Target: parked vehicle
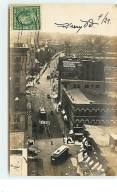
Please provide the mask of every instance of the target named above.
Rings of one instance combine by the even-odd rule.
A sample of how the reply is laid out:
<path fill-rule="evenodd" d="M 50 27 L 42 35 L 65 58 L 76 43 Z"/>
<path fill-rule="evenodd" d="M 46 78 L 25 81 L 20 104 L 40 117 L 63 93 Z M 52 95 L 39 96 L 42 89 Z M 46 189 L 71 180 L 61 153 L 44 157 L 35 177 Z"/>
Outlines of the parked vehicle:
<path fill-rule="evenodd" d="M 51 75 L 49 73 L 47 76 L 47 79 L 50 79 L 51 77 Z"/>
<path fill-rule="evenodd" d="M 37 156 L 38 155 L 37 151 L 33 148 L 29 148 L 28 151 L 28 155 Z"/>
<path fill-rule="evenodd" d="M 50 99 L 51 98 L 50 94 L 47 94 L 47 98 Z"/>
<path fill-rule="evenodd" d="M 72 138 L 70 137 L 68 137 L 67 142 L 67 144 L 74 144 L 74 142 Z"/>
<path fill-rule="evenodd" d="M 26 95 L 31 95 L 31 92 L 27 90 L 26 93 Z"/>
<path fill-rule="evenodd" d="M 58 111 L 62 111 L 63 110 L 63 106 L 61 102 L 59 102 L 57 108 L 58 106 Z"/>

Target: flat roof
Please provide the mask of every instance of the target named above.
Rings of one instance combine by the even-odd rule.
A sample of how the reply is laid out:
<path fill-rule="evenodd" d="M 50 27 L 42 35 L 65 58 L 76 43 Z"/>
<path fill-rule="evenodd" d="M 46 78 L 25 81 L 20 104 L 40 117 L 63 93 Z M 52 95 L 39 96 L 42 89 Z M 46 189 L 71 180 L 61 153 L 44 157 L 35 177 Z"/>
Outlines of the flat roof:
<path fill-rule="evenodd" d="M 95 104 L 110 104 L 108 103 L 114 104 L 114 101 L 109 101 L 109 100 L 108 96 L 102 94 L 98 95 L 94 95 L 86 92 L 81 92 L 80 89 L 72 88 L 74 89 L 70 89 L 68 90 L 64 89 L 64 90 L 73 104 L 92 104 L 90 103 Z"/>
<path fill-rule="evenodd" d="M 12 151 L 11 149 L 11 153 L 13 150 L 13 154 L 10 155 L 10 176 L 27 176 L 27 149 L 13 149 Z M 22 151 L 22 154 L 17 153 L 17 151 Z"/>
<path fill-rule="evenodd" d="M 84 82 L 91 83 L 92 84 L 92 80 L 87 80 L 73 79 L 63 79 L 62 77 L 61 81 L 66 82 L 75 82 L 73 81 L 77 82 L 76 81 L 80 82 Z M 99 84 L 97 83 L 102 83 L 104 81 L 93 81 L 93 83 Z"/>
<path fill-rule="evenodd" d="M 110 136 L 114 138 L 114 140 L 117 140 L 117 134 L 110 134 Z"/>
<path fill-rule="evenodd" d="M 17 132 L 10 132 L 10 149 L 17 148 L 15 149 L 22 148 L 24 147 L 24 132 L 19 132 L 15 131 Z"/>

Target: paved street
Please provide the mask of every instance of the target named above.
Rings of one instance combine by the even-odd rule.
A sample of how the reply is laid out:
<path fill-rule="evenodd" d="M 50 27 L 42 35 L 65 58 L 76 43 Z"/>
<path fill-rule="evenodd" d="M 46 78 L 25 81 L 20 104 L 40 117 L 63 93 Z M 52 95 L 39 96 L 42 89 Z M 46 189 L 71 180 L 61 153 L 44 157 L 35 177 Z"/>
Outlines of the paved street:
<path fill-rule="evenodd" d="M 62 145 L 63 145 L 63 139 L 59 138 L 54 138 L 53 140 L 52 138 L 53 144 L 52 146 L 51 144 L 51 140 L 47 139 L 43 140 L 36 140 L 35 142 L 35 146 L 39 152 L 38 156 L 39 160 L 39 163 L 42 159 L 43 161 L 43 165 L 41 165 L 40 171 L 40 175 L 51 176 L 75 176 L 77 175 L 76 166 L 73 166 L 71 158 L 72 159 L 75 161 L 76 161 L 76 157 L 77 151 L 78 151 L 80 146 L 76 145 L 69 145 L 69 155 L 64 159 L 57 164 L 56 165 L 52 165 L 51 162 L 51 158 L 50 160 L 51 155 L 56 149 Z"/>
<path fill-rule="evenodd" d="M 66 125 L 65 125 L 60 113 L 57 113 L 56 109 L 57 105 L 54 100 L 53 98 L 48 99 L 47 96 L 48 94 L 52 94 L 52 83 L 53 83 L 52 79 L 47 79 L 47 75 L 51 73 L 55 70 L 57 66 L 57 62 L 59 57 L 57 57 L 51 61 L 50 65 L 40 78 L 40 84 L 35 83 L 34 85 L 35 86 L 30 88 L 34 95 L 28 96 L 28 102 L 32 102 L 32 121 L 37 123 L 37 125 L 36 132 L 33 131 L 33 135 L 35 138 L 35 143 L 34 147 L 39 151 L 38 158 L 38 162 L 34 163 L 29 163 L 29 176 L 35 174 L 35 170 L 37 170 L 36 174 L 38 175 L 53 176 L 64 176 L 66 175 L 71 176 L 71 175 L 75 176 L 77 173 L 76 168 L 77 170 L 77 163 L 74 167 L 72 162 L 75 161 L 76 163 L 76 157 L 78 149 L 79 151 L 79 146 L 75 145 L 76 146 L 72 145 L 71 144 L 68 157 L 56 165 L 52 165 L 51 162 L 50 158 L 52 153 L 59 147 L 64 144 L 63 141 L 63 133 L 65 133 L 66 129 Z M 39 130 L 39 110 L 40 106 L 44 106 L 48 116 L 48 121 L 49 119 L 50 123 L 49 127 L 45 127 L 43 131 L 41 133 Z M 51 137 L 49 137 L 47 132 L 48 128 L 51 135 Z M 53 110 L 53 114 L 49 113 Z M 52 146 L 51 144 L 51 140 L 53 144 Z M 32 172 L 30 172 L 31 168 Z"/>
<path fill-rule="evenodd" d="M 46 134 L 45 130 L 42 134 L 39 134 L 39 108 L 43 105 L 47 113 L 48 117 L 48 119 L 50 122 L 49 130 L 50 130 L 52 137 L 56 138 L 61 137 L 62 139 L 62 128 L 61 130 L 60 125 L 56 116 L 55 107 L 55 103 L 53 106 L 53 101 L 55 100 L 49 99 L 47 98 L 47 94 L 50 94 L 51 92 L 51 80 L 47 80 L 47 75 L 51 73 L 55 68 L 57 65 L 57 63 L 58 57 L 51 61 L 50 68 L 47 69 L 41 77 L 40 80 L 40 84 L 35 84 L 33 88 L 32 86 L 31 89 L 34 93 L 35 95 L 28 96 L 28 101 L 32 103 L 32 111 L 33 109 L 32 121 L 37 123 L 37 131 L 36 138 L 38 139 L 42 139 L 46 138 Z M 53 111 L 53 115 L 50 114 L 51 111 Z M 64 124 L 63 127 L 64 129 Z"/>

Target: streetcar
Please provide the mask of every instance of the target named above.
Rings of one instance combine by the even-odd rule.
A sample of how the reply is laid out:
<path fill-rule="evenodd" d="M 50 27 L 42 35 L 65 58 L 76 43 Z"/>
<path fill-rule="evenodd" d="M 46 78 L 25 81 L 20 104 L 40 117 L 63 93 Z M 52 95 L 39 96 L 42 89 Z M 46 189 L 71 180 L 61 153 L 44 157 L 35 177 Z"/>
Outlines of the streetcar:
<path fill-rule="evenodd" d="M 64 158 L 68 155 L 69 147 L 64 145 L 63 145 L 57 149 L 51 156 L 51 163 L 57 162 L 56 161 Z"/>
<path fill-rule="evenodd" d="M 47 114 L 44 107 L 42 107 L 44 106 L 40 107 L 39 112 L 39 117 L 40 121 L 46 121 L 47 119 Z"/>
<path fill-rule="evenodd" d="M 44 133 L 42 132 L 44 131 L 47 120 L 47 114 L 44 107 L 42 107 L 44 106 L 40 107 L 39 112 L 39 129 L 40 133 Z"/>

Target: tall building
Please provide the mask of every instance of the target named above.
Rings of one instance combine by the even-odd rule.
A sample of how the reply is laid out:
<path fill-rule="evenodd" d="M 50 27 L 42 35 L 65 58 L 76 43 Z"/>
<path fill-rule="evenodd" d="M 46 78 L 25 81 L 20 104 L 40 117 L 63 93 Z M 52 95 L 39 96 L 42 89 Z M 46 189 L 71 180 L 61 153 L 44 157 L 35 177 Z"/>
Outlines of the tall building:
<path fill-rule="evenodd" d="M 87 123 L 92 124 L 100 124 L 114 123 L 116 122 L 117 110 L 116 99 L 114 98 L 110 98 L 105 92 L 105 82 L 104 65 L 102 60 L 91 59 L 87 59 L 67 58 L 64 57 L 59 59 L 59 93 L 58 95 L 60 100 L 63 102 L 64 108 L 66 112 L 67 113 L 71 128 L 73 127 L 74 123 L 79 122 Z"/>
<path fill-rule="evenodd" d="M 117 123 L 116 116 L 117 118 L 117 108 L 116 99 L 112 98 L 110 99 L 106 94 L 94 95 L 90 93 L 84 92 L 83 92 L 79 89 L 73 89 L 75 88 L 69 89 L 67 89 L 63 88 L 62 95 L 62 100 L 64 107 L 65 110 L 67 114 L 68 120 L 69 118 L 70 128 L 73 128 L 73 125 L 78 122 L 82 122 L 86 124 L 105 124 L 105 125 L 109 124 L 113 124 Z"/>
<path fill-rule="evenodd" d="M 62 89 L 63 87 L 67 89 L 78 88 L 82 91 L 86 91 L 93 94 L 101 94 L 104 92 L 105 88 L 105 80 L 104 69 L 104 65 L 102 61 L 100 60 L 88 59 L 84 59 L 80 60 L 76 58 L 69 58 L 63 57 L 59 59 L 59 93 L 58 95 L 60 100 L 62 96 Z"/>
<path fill-rule="evenodd" d="M 9 113 L 10 119 L 10 131 L 18 131 L 16 130 L 24 131 L 25 129 L 26 108 L 26 72 L 27 54 L 28 48 L 23 47 L 23 45 L 21 46 L 14 44 L 16 45 L 12 48 L 10 48 L 10 77 L 9 90 L 10 98 L 9 103 L 10 109 Z"/>
<path fill-rule="evenodd" d="M 79 60 L 78 58 L 72 57 L 73 58 L 67 57 L 69 58 L 64 57 L 59 59 L 59 64 L 61 75 L 61 79 L 70 79 L 83 80 L 96 81 L 100 81 L 105 80 L 104 69 L 104 64 L 102 60 L 90 59 L 83 59 Z"/>

